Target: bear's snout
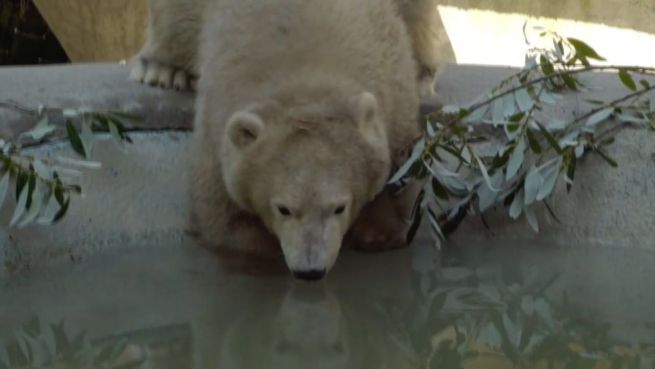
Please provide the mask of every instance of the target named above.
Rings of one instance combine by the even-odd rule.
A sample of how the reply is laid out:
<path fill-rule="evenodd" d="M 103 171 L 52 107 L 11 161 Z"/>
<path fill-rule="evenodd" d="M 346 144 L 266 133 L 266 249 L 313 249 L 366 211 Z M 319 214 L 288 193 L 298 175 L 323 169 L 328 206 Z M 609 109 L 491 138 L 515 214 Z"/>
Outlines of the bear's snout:
<path fill-rule="evenodd" d="M 296 278 L 307 281 L 316 281 L 320 280 L 324 277 L 326 273 L 326 269 L 311 269 L 313 270 L 299 271 L 293 271 L 293 274 Z"/>

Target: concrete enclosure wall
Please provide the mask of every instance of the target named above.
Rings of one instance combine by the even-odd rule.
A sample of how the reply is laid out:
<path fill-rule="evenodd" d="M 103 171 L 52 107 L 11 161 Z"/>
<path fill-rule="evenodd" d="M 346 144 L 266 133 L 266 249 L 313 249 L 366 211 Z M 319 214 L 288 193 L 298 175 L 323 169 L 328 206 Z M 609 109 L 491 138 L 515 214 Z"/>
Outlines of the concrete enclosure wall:
<path fill-rule="evenodd" d="M 187 202 L 188 134 L 174 133 L 180 128 L 190 130 L 193 113 L 193 96 L 144 87 L 127 81 L 128 67 L 116 65 L 78 65 L 65 67 L 0 69 L 0 85 L 15 87 L 0 90 L 0 101 L 13 100 L 31 106 L 42 104 L 65 107 L 92 107 L 100 109 L 117 109 L 143 115 L 147 119 L 133 128 L 151 129 L 154 133 L 135 136 L 136 142 L 125 155 L 110 140 L 98 143 L 96 158 L 104 163 L 101 169 L 85 173 L 81 183 L 85 189 L 85 197 L 73 199 L 69 216 L 56 227 L 7 228 L 10 206 L 5 206 L 0 217 L 0 268 L 18 268 L 39 263 L 74 259 L 81 255 L 109 250 L 167 246 L 188 242 L 183 235 L 186 224 Z M 543 226 L 540 234 L 534 234 L 525 221 L 509 221 L 504 208 L 490 211 L 487 219 L 492 229 L 488 231 L 477 217 L 470 217 L 449 241 L 452 245 L 534 242 L 564 246 L 587 245 L 652 249 L 655 245 L 655 208 L 652 204 L 655 197 L 655 137 L 651 131 L 626 131 L 609 150 L 621 167 L 612 169 L 593 155 L 578 166 L 575 189 L 570 193 L 561 190 L 551 202 L 563 224 L 544 224 L 545 211 L 539 214 Z M 516 70 L 509 68 L 449 66 L 438 81 L 439 99 L 446 103 L 462 104 L 470 101 Z M 591 97 L 607 99 L 627 92 L 616 76 L 599 74 L 588 78 L 588 85 L 594 88 Z M 25 129 L 30 122 L 22 114 L 1 109 L 2 135 L 11 136 Z M 67 145 L 54 145 L 38 149 L 38 153 L 53 155 L 73 155 Z M 564 99 L 559 108 L 572 114 L 580 110 L 580 100 Z M 424 233 L 417 242 L 430 242 Z M 436 101 L 424 101 L 427 108 Z"/>

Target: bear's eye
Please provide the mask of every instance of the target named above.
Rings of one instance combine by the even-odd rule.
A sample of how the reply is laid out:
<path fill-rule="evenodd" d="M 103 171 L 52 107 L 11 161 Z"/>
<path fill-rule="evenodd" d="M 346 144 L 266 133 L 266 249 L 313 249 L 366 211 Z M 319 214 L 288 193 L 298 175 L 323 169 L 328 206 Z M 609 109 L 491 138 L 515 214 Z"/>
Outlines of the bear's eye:
<path fill-rule="evenodd" d="M 286 207 L 282 206 L 278 206 L 277 208 L 279 212 L 282 216 L 289 216 L 291 215 L 291 211 Z"/>
<path fill-rule="evenodd" d="M 334 212 L 335 215 L 340 215 L 344 213 L 346 207 L 344 206 L 346 205 L 341 205 L 336 208 Z"/>

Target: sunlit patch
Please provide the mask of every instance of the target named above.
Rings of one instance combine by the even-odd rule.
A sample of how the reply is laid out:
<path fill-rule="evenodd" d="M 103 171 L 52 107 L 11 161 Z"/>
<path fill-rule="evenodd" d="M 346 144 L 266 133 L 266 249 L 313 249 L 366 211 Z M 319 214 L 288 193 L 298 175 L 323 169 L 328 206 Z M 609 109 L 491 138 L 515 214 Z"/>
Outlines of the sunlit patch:
<path fill-rule="evenodd" d="M 524 23 L 528 22 L 526 29 L 530 30 L 535 26 L 541 26 L 565 36 L 584 40 L 595 48 L 599 53 L 607 59 L 607 63 L 628 65 L 655 66 L 655 35 L 630 29 L 614 27 L 601 24 L 558 18 L 532 17 L 524 14 L 506 13 L 475 9 L 466 9 L 450 6 L 438 6 L 439 13 L 449 38 L 458 64 L 473 64 L 519 66 L 524 66 L 524 58 L 527 48 L 522 30 Z M 534 30 L 527 36 L 534 36 L 538 36 Z"/>

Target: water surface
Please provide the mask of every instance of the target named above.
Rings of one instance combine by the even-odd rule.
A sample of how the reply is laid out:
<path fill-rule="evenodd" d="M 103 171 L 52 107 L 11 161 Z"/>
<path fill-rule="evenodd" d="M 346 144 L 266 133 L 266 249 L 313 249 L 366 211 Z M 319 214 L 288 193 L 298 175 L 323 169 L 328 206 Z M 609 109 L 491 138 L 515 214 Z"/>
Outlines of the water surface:
<path fill-rule="evenodd" d="M 60 266 L 9 277 L 0 289 L 0 368 L 179 368 L 376 368 L 653 368 L 655 353 L 655 291 L 655 254 L 641 250 L 586 248 L 556 249 L 542 245 L 489 245 L 482 249 L 453 249 L 440 255 L 426 245 L 382 254 L 344 253 L 329 278 L 319 283 L 304 283 L 273 271 L 250 274 L 224 269 L 214 255 L 193 246 L 185 249 L 137 250 L 119 255 L 99 255 L 72 266 Z"/>

